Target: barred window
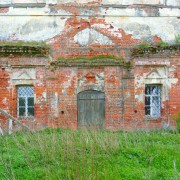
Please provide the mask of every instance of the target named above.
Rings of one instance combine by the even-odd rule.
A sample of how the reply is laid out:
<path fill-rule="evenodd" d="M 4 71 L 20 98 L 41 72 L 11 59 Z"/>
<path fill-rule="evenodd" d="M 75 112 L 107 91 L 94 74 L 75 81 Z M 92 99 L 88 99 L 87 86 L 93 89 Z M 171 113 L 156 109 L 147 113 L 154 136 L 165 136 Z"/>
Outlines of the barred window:
<path fill-rule="evenodd" d="M 145 113 L 146 115 L 150 115 L 152 117 L 160 117 L 161 115 L 161 86 L 159 85 L 146 85 L 145 90 Z"/>
<path fill-rule="evenodd" d="M 32 86 L 18 86 L 18 114 L 19 117 L 30 117 L 34 116 L 34 87 Z"/>

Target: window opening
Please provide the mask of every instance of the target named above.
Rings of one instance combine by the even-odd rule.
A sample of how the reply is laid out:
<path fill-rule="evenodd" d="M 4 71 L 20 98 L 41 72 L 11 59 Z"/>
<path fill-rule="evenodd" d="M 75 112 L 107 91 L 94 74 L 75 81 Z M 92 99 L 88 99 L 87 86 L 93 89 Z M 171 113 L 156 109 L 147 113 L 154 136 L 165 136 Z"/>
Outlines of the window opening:
<path fill-rule="evenodd" d="M 18 86 L 18 116 L 21 117 L 30 117 L 34 116 L 34 87 L 32 86 Z"/>
<path fill-rule="evenodd" d="M 161 86 L 159 85 L 146 85 L 145 90 L 145 113 L 146 115 L 150 115 L 152 117 L 160 117 L 161 115 Z"/>

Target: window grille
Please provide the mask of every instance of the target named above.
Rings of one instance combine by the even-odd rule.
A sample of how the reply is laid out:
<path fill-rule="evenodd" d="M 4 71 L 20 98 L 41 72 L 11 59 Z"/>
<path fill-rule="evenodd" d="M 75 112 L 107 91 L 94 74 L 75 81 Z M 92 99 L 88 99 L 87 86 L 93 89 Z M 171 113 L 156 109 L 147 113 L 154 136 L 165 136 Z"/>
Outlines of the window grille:
<path fill-rule="evenodd" d="M 32 86 L 18 86 L 18 116 L 21 117 L 33 117 L 34 115 L 34 87 Z"/>
<path fill-rule="evenodd" d="M 146 85 L 145 90 L 145 113 L 146 115 L 150 115 L 152 117 L 160 117 L 161 115 L 161 86 L 159 85 Z"/>

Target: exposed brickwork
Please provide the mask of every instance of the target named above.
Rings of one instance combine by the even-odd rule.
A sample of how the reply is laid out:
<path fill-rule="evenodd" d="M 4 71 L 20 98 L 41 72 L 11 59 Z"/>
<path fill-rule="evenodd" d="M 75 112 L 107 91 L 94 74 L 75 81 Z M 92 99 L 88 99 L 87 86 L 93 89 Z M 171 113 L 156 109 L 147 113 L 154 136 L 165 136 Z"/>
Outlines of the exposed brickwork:
<path fill-rule="evenodd" d="M 10 113 L 9 109 L 10 97 L 10 92 L 8 86 L 9 88 L 9 69 L 6 68 L 2 66 L 2 68 L 0 70 L 0 107 L 6 111 L 6 112 Z M 0 120 L 1 118 L 0 125 L 6 128 L 4 129 L 7 129 L 7 120 L 4 116 L 0 114 Z"/>
<path fill-rule="evenodd" d="M 60 63 L 56 63 L 52 67 L 50 62 L 47 58 L 9 57 L 0 58 L 0 107 L 18 119 L 17 114 L 17 85 L 33 85 L 35 97 L 35 114 L 34 118 L 19 119 L 33 129 L 40 129 L 46 127 L 62 127 L 74 129 L 78 129 L 78 117 L 77 94 L 86 90 L 95 90 L 104 92 L 105 96 L 105 129 L 114 130 L 124 129 L 129 130 L 143 128 L 143 129 L 169 127 L 175 126 L 174 118 L 180 110 L 180 63 L 178 54 L 175 52 L 168 57 L 161 57 L 155 54 L 148 58 L 147 54 L 142 57 L 135 57 L 130 64 L 116 64 L 109 65 L 101 61 L 94 67 L 87 64 L 83 66 L 79 64 L 64 64 L 62 68 Z M 145 84 L 157 84 L 161 85 L 162 96 L 161 103 L 162 105 L 160 118 L 150 118 L 145 115 Z M 1 126 L 8 130 L 8 119 L 1 115 Z M 15 122 L 13 126 L 15 130 L 20 128 Z"/>
<path fill-rule="evenodd" d="M 0 13 L 2 17 L 0 19 L 0 108 L 6 111 L 14 117 L 19 119 L 33 129 L 39 129 L 47 127 L 62 127 L 74 129 L 78 129 L 78 93 L 88 90 L 96 90 L 104 93 L 105 99 L 105 118 L 104 127 L 108 130 L 173 127 L 175 124 L 174 117 L 178 115 L 180 108 L 180 47 L 176 45 L 161 47 L 158 44 L 164 45 L 162 41 L 170 43 L 177 43 L 178 39 L 174 39 L 179 36 L 179 0 L 150 0 L 125 1 L 109 0 L 52 0 L 44 1 L 20 0 L 0 0 Z M 20 85 L 30 85 L 34 87 L 34 117 L 28 118 L 20 118 L 17 116 L 18 106 L 17 97 L 18 99 L 17 87 Z M 154 84 L 161 86 L 161 116 L 158 118 L 153 118 L 145 115 L 145 86 Z M 101 56 L 106 56 L 113 55 L 117 61 L 114 61 L 107 58 L 102 61 L 98 58 L 94 61 L 86 61 L 83 57 L 87 58 Z M 44 41 L 50 46 L 50 49 L 45 46 L 35 46 L 33 42 L 26 46 L 23 41 Z M 8 129 L 8 119 L 0 114 L 0 124 L 4 129 Z M 157 46 L 145 48 L 136 47 L 140 44 L 153 44 Z M 67 58 L 73 58 L 81 56 L 81 61 L 68 62 Z M 17 44 L 4 45 L 8 41 L 17 41 Z M 19 129 L 18 125 L 14 122 L 13 129 Z M 59 63 L 58 59 L 65 59 Z"/>
<path fill-rule="evenodd" d="M 180 112 L 179 91 L 179 64 L 180 62 L 179 57 L 173 58 L 174 57 L 170 58 L 145 58 L 135 59 L 135 65 L 136 65 L 134 73 L 135 75 L 135 108 L 137 111 L 136 116 L 138 119 L 138 121 L 141 125 L 143 128 L 146 124 L 149 127 L 166 127 L 170 125 L 173 126 L 175 125 L 175 117 L 177 117 L 179 110 Z M 161 112 L 161 117 L 158 119 L 150 120 L 149 121 L 145 115 L 144 105 L 145 93 L 145 84 L 157 84 L 161 85 L 161 94 L 162 92 L 161 101 L 162 105 Z"/>
<path fill-rule="evenodd" d="M 9 11 L 9 8 L 0 8 L 0 14 L 3 13 L 1 14 L 6 13 Z"/>

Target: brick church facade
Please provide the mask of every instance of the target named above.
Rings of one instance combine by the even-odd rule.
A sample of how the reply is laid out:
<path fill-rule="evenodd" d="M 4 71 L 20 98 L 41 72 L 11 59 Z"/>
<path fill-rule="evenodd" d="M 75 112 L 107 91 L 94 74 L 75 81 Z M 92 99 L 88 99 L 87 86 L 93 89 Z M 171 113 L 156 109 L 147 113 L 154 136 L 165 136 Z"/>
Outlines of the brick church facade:
<path fill-rule="evenodd" d="M 166 3 L 157 1 L 149 2 L 144 1 L 140 4 L 122 1 L 117 2 L 112 0 L 107 2 L 86 0 L 82 2 L 72 1 L 44 1 L 39 3 L 19 1 L 0 1 L 0 14 L 5 18 L 1 20 L 0 41 L 0 109 L 34 130 L 49 127 L 61 127 L 73 129 L 90 129 L 127 130 L 140 129 L 167 128 L 176 127 L 175 119 L 180 111 L 180 63 L 179 14 L 179 7 L 178 2 L 167 1 Z M 0 127 L 8 131 L 10 119 L 5 114 L 0 113 Z M 11 128 L 17 130 L 22 128 L 13 120 Z"/>

